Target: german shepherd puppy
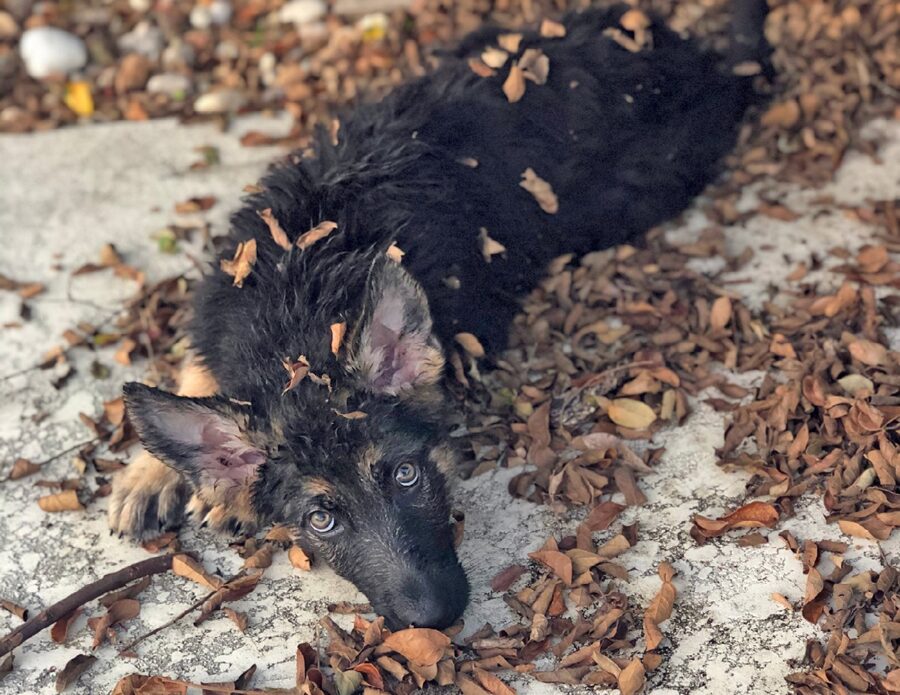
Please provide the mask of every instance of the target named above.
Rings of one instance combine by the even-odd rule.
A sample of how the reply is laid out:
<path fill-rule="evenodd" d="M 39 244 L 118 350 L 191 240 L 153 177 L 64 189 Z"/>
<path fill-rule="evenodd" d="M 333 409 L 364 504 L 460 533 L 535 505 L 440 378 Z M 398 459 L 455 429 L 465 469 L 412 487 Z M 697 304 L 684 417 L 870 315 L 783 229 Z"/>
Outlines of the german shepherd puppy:
<path fill-rule="evenodd" d="M 584 253 L 618 244 L 679 213 L 715 177 L 753 94 L 745 61 L 765 62 L 765 0 L 736 0 L 730 54 L 711 54 L 652 19 L 645 23 L 623 20 L 629 7 L 595 9 L 567 16 L 552 38 L 525 31 L 517 45 L 498 28 L 472 34 L 436 71 L 397 90 L 379 103 L 361 106 L 342 123 L 336 139 L 320 133 L 314 155 L 273 169 L 233 217 L 227 261 L 241 243 L 256 241 L 256 262 L 241 286 L 219 269 L 205 277 L 196 294 L 189 334 L 196 357 L 184 371 L 178 396 L 133 382 L 125 386 L 126 409 L 147 450 L 116 479 L 109 512 L 111 529 L 140 538 L 179 525 L 186 509 L 206 524 L 243 533 L 274 521 L 295 527 L 301 545 L 358 586 L 392 629 L 409 625 L 443 628 L 454 622 L 466 606 L 469 588 L 452 542 L 448 493 L 456 456 L 447 433 L 447 400 L 441 386 L 446 352 L 459 332 L 473 333 L 488 352 L 503 349 L 511 319 L 552 258 L 567 252 Z M 525 95 L 503 90 L 510 71 L 526 68 Z M 469 61 L 489 49 L 493 68 L 473 70 Z M 506 249 L 492 256 L 483 254 L 486 235 Z M 305 377 L 286 390 L 286 369 Z M 268 226 L 274 221 L 286 234 L 280 244 Z M 323 237 L 314 243 L 302 235 L 316 226 Z M 259 213 L 271 209 L 269 223 Z"/>

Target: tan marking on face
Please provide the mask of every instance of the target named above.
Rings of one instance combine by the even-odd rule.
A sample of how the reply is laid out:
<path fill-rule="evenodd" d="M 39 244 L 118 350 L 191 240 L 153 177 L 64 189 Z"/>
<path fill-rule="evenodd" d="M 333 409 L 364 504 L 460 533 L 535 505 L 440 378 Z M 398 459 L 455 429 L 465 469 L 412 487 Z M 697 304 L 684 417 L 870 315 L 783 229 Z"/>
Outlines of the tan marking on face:
<path fill-rule="evenodd" d="M 437 468 L 444 476 L 448 483 L 452 483 L 456 477 L 456 471 L 458 463 L 458 455 L 456 451 L 452 446 L 445 444 L 440 444 L 432 449 L 429 453 L 429 457 L 435 464 Z"/>
<path fill-rule="evenodd" d="M 201 364 L 196 356 L 190 354 L 186 359 L 179 375 L 179 385 L 177 394 L 181 396 L 200 397 L 206 397 L 216 395 L 220 389 L 217 382 L 209 370 Z"/>
<path fill-rule="evenodd" d="M 361 478 L 374 481 L 374 470 L 377 463 L 383 456 L 382 450 L 373 444 L 366 449 L 358 460 L 357 465 Z"/>
<path fill-rule="evenodd" d="M 304 487 L 307 493 L 311 496 L 320 496 L 333 497 L 335 494 L 335 490 L 332 484 L 328 481 L 322 478 L 312 478 L 304 481 Z"/>

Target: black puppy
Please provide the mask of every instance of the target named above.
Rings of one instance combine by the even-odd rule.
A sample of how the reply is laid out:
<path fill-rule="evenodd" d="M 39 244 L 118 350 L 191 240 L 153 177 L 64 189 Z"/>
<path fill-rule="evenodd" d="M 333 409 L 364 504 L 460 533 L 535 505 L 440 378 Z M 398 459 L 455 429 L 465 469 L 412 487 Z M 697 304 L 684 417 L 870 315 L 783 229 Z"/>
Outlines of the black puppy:
<path fill-rule="evenodd" d="M 336 139 L 321 136 L 313 157 L 274 169 L 233 218 L 230 253 L 255 262 L 245 280 L 219 270 L 206 277 L 196 295 L 190 335 L 197 359 L 184 373 L 179 397 L 135 383 L 125 386 L 128 412 L 148 450 L 116 480 L 110 510 L 112 528 L 139 536 L 179 523 L 185 507 L 213 526 L 251 531 L 258 523 L 283 522 L 296 528 L 301 544 L 359 587 L 391 626 L 447 626 L 462 613 L 469 587 L 452 545 L 447 492 L 455 457 L 447 435 L 442 378 L 445 351 L 459 332 L 472 333 L 489 352 L 502 349 L 521 296 L 535 286 L 550 259 L 564 252 L 587 252 L 619 243 L 681 212 L 715 175 L 753 93 L 744 61 L 763 61 L 764 0 L 737 1 L 731 54 L 726 57 L 706 53 L 657 22 L 621 7 L 569 15 L 563 36 L 511 35 L 495 29 L 479 31 L 434 73 L 400 88 L 380 103 L 361 107 L 342 123 Z M 499 242 L 506 251 L 485 255 L 486 241 Z M 301 380 L 285 391 L 289 371 Z M 494 68 L 469 63 L 482 56 Z"/>

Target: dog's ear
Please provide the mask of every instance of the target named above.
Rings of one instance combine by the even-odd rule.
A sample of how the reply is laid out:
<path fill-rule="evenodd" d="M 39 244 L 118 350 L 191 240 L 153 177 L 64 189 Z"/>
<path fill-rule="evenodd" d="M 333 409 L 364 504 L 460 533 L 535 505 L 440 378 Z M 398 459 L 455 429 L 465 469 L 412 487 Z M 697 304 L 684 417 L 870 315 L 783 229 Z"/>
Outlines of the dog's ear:
<path fill-rule="evenodd" d="M 127 413 L 146 449 L 162 461 L 184 474 L 197 488 L 220 487 L 224 489 L 247 485 L 254 480 L 259 467 L 266 459 L 264 452 L 252 444 L 248 435 L 249 416 L 244 409 L 221 396 L 206 398 L 181 397 L 135 382 L 125 384 L 124 391 Z"/>
<path fill-rule="evenodd" d="M 440 380 L 445 362 L 440 344 L 432 332 L 432 321 L 426 296 L 420 286 L 398 263 L 385 259 L 373 270 L 372 279 L 367 292 L 365 313 L 356 331 L 355 344 L 351 344 L 350 370 L 358 374 L 369 390 L 385 395 L 402 395 L 418 387 L 433 385 Z"/>

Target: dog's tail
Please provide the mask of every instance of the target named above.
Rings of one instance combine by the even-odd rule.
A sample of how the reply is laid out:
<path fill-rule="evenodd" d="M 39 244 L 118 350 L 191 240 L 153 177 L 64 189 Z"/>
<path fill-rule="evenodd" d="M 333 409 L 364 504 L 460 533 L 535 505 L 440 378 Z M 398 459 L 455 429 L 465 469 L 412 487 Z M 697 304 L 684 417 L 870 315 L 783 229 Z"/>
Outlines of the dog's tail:
<path fill-rule="evenodd" d="M 763 74 L 769 80 L 775 74 L 771 62 L 771 48 L 765 37 L 765 23 L 768 12 L 768 0 L 731 0 L 731 20 L 729 36 L 729 48 L 726 56 L 726 67 L 737 75 Z M 754 64 L 758 66 L 758 70 L 755 69 Z"/>

